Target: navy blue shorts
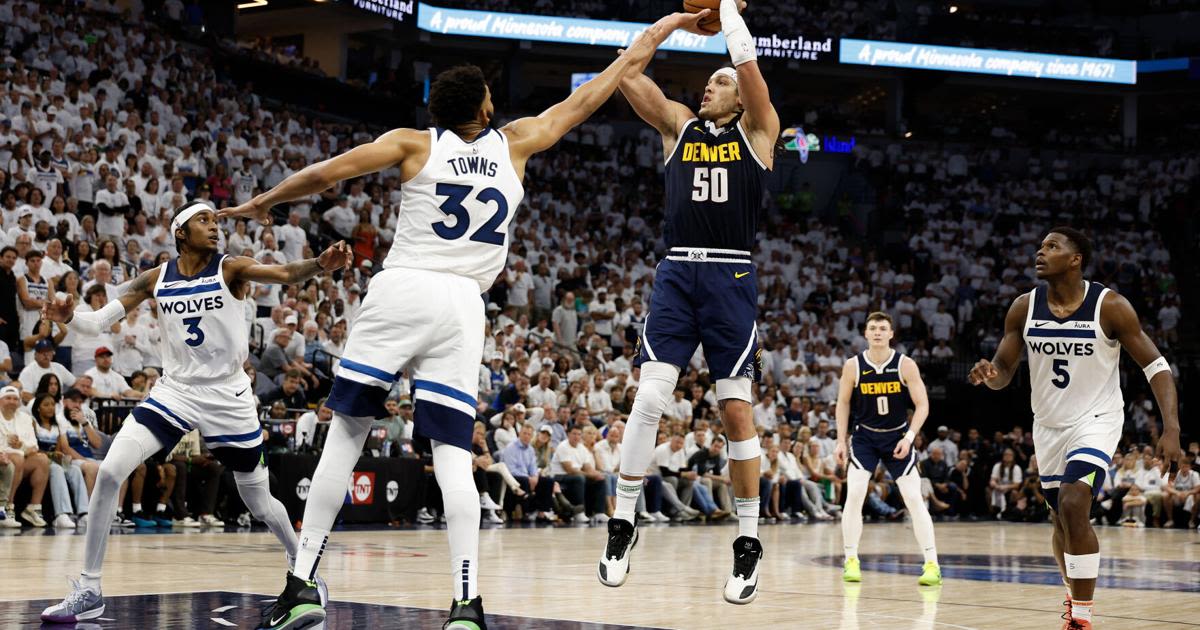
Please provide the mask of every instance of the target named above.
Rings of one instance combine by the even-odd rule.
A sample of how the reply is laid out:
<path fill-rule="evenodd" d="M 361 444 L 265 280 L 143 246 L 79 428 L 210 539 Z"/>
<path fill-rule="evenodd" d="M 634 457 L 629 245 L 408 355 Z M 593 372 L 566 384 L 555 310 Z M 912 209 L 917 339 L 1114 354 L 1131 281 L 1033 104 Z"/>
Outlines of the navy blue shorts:
<path fill-rule="evenodd" d="M 850 465 L 864 470 L 873 475 L 878 465 L 882 462 L 893 479 L 897 480 L 916 466 L 916 458 L 911 448 L 905 458 L 897 459 L 892 456 L 897 445 L 904 436 L 908 425 L 890 431 L 878 432 L 860 427 L 851 433 L 848 444 Z"/>
<path fill-rule="evenodd" d="M 648 361 L 661 361 L 685 369 L 701 343 L 710 372 L 714 378 L 747 377 L 757 382 L 761 373 L 756 332 L 757 304 L 757 276 L 747 253 L 743 262 L 692 262 L 667 259 L 658 264 L 649 309 L 642 336 L 638 341 L 638 354 L 635 365 Z"/>

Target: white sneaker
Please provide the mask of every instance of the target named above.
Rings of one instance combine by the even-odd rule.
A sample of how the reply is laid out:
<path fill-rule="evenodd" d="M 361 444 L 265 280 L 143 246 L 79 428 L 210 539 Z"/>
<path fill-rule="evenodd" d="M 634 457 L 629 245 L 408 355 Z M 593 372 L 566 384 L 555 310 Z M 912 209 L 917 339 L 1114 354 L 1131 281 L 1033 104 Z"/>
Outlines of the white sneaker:
<path fill-rule="evenodd" d="M 661 511 L 650 514 L 654 521 L 662 523 L 670 522 L 670 518 L 665 515 Z"/>
<path fill-rule="evenodd" d="M 76 524 L 77 528 L 86 528 L 88 520 L 88 514 L 84 513 L 77 516 L 76 520 Z"/>
<path fill-rule="evenodd" d="M 643 522 L 656 522 L 657 520 L 653 515 L 646 511 L 638 512 L 638 519 Z"/>
<path fill-rule="evenodd" d="M 12 514 L 7 514 L 3 512 L 0 512 L 0 528 L 9 529 L 20 529 L 21 527 L 20 523 L 14 518 Z"/>
<path fill-rule="evenodd" d="M 480 495 L 480 505 L 483 510 L 497 510 L 502 509 L 490 496 L 487 492 Z"/>
<path fill-rule="evenodd" d="M 484 522 L 496 524 L 503 524 L 504 520 L 493 510 L 484 510 L 483 513 L 484 514 L 483 519 Z"/>
<path fill-rule="evenodd" d="M 575 514 L 572 520 L 576 523 L 581 523 L 585 524 L 589 522 L 589 517 L 585 513 L 581 512 L 576 514 Z"/>
<path fill-rule="evenodd" d="M 55 518 L 53 522 L 53 527 L 56 529 L 75 529 L 76 524 L 67 513 L 60 513 Z"/>
<path fill-rule="evenodd" d="M 183 519 L 175 519 L 174 524 L 181 527 L 190 528 L 197 528 L 201 526 L 201 523 L 189 515 L 184 517 Z"/>
<path fill-rule="evenodd" d="M 30 524 L 35 527 L 45 527 L 47 524 L 39 510 L 35 510 L 31 507 L 27 507 L 21 514 L 20 517 Z"/>
<path fill-rule="evenodd" d="M 757 539 L 746 536 L 741 536 L 735 540 L 733 545 L 734 555 L 734 567 L 731 574 L 726 583 L 723 594 L 726 601 L 733 604 L 748 604 L 756 598 L 758 589 L 758 564 L 763 554 L 761 542 Z"/>
<path fill-rule="evenodd" d="M 592 525 L 600 525 L 608 523 L 610 521 L 610 517 L 604 513 L 596 513 L 592 518 Z"/>
<path fill-rule="evenodd" d="M 597 577 L 602 584 L 612 587 L 620 587 L 625 581 L 629 571 L 629 557 L 632 549 L 638 541 L 638 536 L 635 526 L 622 519 L 613 519 L 608 521 L 608 541 L 606 548 L 597 568 Z"/>
<path fill-rule="evenodd" d="M 201 515 L 200 520 L 201 525 L 208 527 L 224 527 L 225 523 L 209 513 L 205 515 Z"/>

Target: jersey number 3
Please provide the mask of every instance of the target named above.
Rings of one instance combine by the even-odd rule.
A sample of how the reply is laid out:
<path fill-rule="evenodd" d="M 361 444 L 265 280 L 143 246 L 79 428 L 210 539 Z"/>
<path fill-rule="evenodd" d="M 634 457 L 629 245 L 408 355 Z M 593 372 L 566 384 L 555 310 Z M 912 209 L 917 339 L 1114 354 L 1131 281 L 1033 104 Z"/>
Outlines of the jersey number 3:
<path fill-rule="evenodd" d="M 443 239 L 454 240 L 462 237 L 470 227 L 470 213 L 462 204 L 473 191 L 472 187 L 458 184 L 440 183 L 436 186 L 435 195 L 447 198 L 438 208 L 445 214 L 456 219 L 451 226 L 445 220 L 433 223 L 434 232 Z M 503 246 L 506 236 L 497 230 L 507 217 L 509 210 L 506 198 L 496 188 L 485 188 L 477 193 L 473 199 L 484 204 L 494 202 L 497 208 L 496 213 L 470 236 L 470 240 L 483 243 Z"/>
<path fill-rule="evenodd" d="M 190 333 L 190 337 L 184 340 L 186 344 L 192 347 L 196 347 L 200 345 L 204 342 L 205 336 L 199 325 L 202 317 L 191 317 L 189 318 L 183 318 L 182 322 L 187 325 L 186 332 Z"/>

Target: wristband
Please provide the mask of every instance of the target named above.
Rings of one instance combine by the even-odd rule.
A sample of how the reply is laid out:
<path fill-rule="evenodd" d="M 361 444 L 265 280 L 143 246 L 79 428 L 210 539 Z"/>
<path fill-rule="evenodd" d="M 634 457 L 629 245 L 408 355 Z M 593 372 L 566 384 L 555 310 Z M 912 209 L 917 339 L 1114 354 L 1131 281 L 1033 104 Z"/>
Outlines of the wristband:
<path fill-rule="evenodd" d="M 1164 371 L 1170 371 L 1170 366 L 1164 357 L 1160 356 L 1142 369 L 1148 382 L 1158 373 Z"/>
<path fill-rule="evenodd" d="M 736 0 L 721 0 L 719 11 L 723 32 L 732 62 L 735 67 L 747 62 L 757 60 L 757 55 L 754 40 L 738 10 Z"/>
<path fill-rule="evenodd" d="M 908 441 L 910 445 L 915 441 L 915 434 L 911 429 L 904 434 L 903 439 Z"/>

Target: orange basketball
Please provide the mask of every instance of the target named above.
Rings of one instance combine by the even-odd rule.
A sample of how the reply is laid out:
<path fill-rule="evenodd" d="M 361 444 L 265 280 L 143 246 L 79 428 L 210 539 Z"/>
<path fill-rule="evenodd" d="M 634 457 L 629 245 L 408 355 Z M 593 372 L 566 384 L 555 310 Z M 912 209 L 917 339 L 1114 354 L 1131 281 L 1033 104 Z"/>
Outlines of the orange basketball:
<path fill-rule="evenodd" d="M 721 32 L 721 24 L 719 12 L 720 6 L 720 0 L 684 0 L 683 6 L 686 12 L 691 13 L 697 13 L 705 9 L 711 9 L 711 14 L 700 20 L 697 25 L 701 30 L 715 34 Z"/>

